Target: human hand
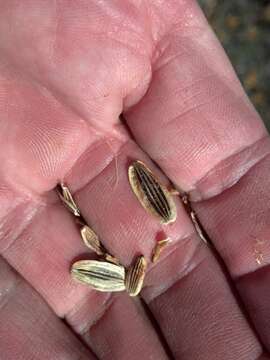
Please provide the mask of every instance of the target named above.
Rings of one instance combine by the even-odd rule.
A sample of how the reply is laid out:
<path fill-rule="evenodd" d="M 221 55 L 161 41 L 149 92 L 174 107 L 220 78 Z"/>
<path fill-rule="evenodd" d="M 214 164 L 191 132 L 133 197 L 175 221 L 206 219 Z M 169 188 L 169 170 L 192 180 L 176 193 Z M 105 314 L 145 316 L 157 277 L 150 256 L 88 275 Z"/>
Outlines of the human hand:
<path fill-rule="evenodd" d="M 267 359 L 270 346 L 269 262 L 270 248 L 268 243 L 270 198 L 268 189 L 269 157 L 270 148 L 268 135 L 261 121 L 243 91 L 227 59 L 195 2 L 191 0 L 143 1 L 79 1 L 1 0 L 0 5 L 0 140 L 1 147 L 0 196 L 0 360 L 65 359 L 163 359 L 174 358 L 183 360 L 208 359 Z M 141 296 L 146 305 L 139 299 L 132 299 L 125 293 L 99 293 L 72 281 L 69 270 L 73 260 L 86 252 L 71 216 L 63 207 L 53 189 L 63 179 L 70 187 L 85 218 L 99 235 L 106 247 L 127 266 L 138 252 L 150 257 L 160 226 L 139 204 L 128 184 L 127 167 L 132 159 L 141 159 L 166 181 L 166 177 L 190 195 L 193 206 L 226 266 L 229 276 L 225 276 L 211 249 L 200 240 L 181 202 L 177 199 L 177 221 L 164 229 L 172 241 L 154 267 L 150 264 Z M 120 113 L 124 113 L 125 123 L 119 120 Z"/>

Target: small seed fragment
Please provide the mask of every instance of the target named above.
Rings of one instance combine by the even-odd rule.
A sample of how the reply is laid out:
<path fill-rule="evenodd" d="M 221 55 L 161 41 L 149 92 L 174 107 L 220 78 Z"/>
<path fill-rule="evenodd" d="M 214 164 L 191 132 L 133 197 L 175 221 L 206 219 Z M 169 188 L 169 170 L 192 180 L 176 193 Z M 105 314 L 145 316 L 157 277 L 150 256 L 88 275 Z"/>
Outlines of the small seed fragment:
<path fill-rule="evenodd" d="M 97 235 L 88 225 L 84 225 L 81 229 L 81 236 L 83 240 L 85 245 L 99 255 L 103 255 L 105 252 L 105 250 L 99 239 Z"/>
<path fill-rule="evenodd" d="M 120 264 L 120 261 L 118 259 L 111 255 L 107 253 L 105 254 L 104 255 L 105 260 L 111 263 L 118 265 Z"/>
<path fill-rule="evenodd" d="M 134 264 L 129 268 L 127 272 L 125 284 L 126 284 L 126 289 L 130 296 L 137 296 L 140 292 L 143 286 L 144 279 L 146 271 L 147 263 L 144 257 L 145 256 L 139 256 L 136 260 Z"/>
<path fill-rule="evenodd" d="M 201 239 L 205 244 L 209 245 L 209 241 L 207 239 L 205 235 L 205 232 L 202 227 L 196 214 L 192 208 L 192 206 L 191 206 L 188 194 L 186 194 L 186 193 L 182 195 L 182 201 L 186 210 L 190 217 L 195 229 L 197 233 Z"/>
<path fill-rule="evenodd" d="M 131 186 L 133 191 L 144 208 L 153 215 L 159 218 L 160 222 L 164 224 L 168 224 L 175 221 L 176 217 L 176 207 L 174 202 L 170 193 L 166 187 L 160 184 L 150 169 L 142 162 L 137 160 L 130 165 L 128 170 L 129 180 Z"/>
<path fill-rule="evenodd" d="M 71 274 L 73 278 L 81 283 L 89 285 L 93 288 L 99 291 L 106 292 L 117 292 L 125 290 L 125 270 L 123 266 L 110 263 L 109 262 L 92 260 L 83 260 L 73 263 L 71 270 Z"/>
<path fill-rule="evenodd" d="M 154 249 L 152 257 L 152 261 L 153 263 L 157 262 L 158 258 L 159 259 L 161 251 L 162 251 L 164 247 L 168 245 L 168 243 L 172 240 L 168 238 L 166 239 L 165 239 L 158 241 Z"/>
<path fill-rule="evenodd" d="M 63 183 L 60 183 L 58 187 L 58 192 L 59 196 L 68 209 L 72 212 L 75 216 L 80 217 L 80 211 L 73 198 L 70 191 L 67 186 Z"/>
<path fill-rule="evenodd" d="M 191 219 L 197 233 L 201 239 L 205 244 L 207 244 L 209 243 L 204 234 L 201 226 L 199 222 L 195 212 L 193 211 L 191 211 L 190 214 Z"/>

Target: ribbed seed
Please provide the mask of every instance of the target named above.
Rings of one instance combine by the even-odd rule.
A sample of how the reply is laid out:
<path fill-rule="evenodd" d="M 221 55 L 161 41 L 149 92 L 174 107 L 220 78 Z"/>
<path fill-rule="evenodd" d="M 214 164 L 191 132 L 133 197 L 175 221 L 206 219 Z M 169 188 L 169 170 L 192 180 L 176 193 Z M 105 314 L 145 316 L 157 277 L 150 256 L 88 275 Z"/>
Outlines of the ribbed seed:
<path fill-rule="evenodd" d="M 146 271 L 147 263 L 144 257 L 145 256 L 139 256 L 136 260 L 134 264 L 129 268 L 127 272 L 125 284 L 126 284 L 126 289 L 130 296 L 137 296 L 140 292 L 143 286 L 144 279 Z"/>
<path fill-rule="evenodd" d="M 125 290 L 125 270 L 123 266 L 110 263 L 109 262 L 92 260 L 82 260 L 75 262 L 72 266 L 71 273 L 73 278 L 82 283 L 86 284 L 99 291 L 106 292 L 116 292 Z"/>
<path fill-rule="evenodd" d="M 129 168 L 128 175 L 129 173 L 129 181 L 133 191 L 139 200 L 142 205 L 146 210 L 160 219 L 161 223 L 167 224 L 175 221 L 176 217 L 176 209 L 175 204 L 170 193 L 165 186 L 161 185 L 156 178 L 152 172 L 141 161 L 135 161 Z"/>
<path fill-rule="evenodd" d="M 165 239 L 158 241 L 154 249 L 152 257 L 152 262 L 154 263 L 159 259 L 161 251 L 162 251 L 164 247 L 168 245 L 168 244 L 171 240 L 168 238 L 166 239 Z"/>
<path fill-rule="evenodd" d="M 81 229 L 81 236 L 83 240 L 85 245 L 96 253 L 96 254 L 101 255 L 105 254 L 105 252 L 106 252 L 97 235 L 88 225 L 84 225 Z"/>
<path fill-rule="evenodd" d="M 80 211 L 73 198 L 70 191 L 66 185 L 62 183 L 58 185 L 58 192 L 59 196 L 68 209 L 72 212 L 74 216 L 80 217 Z"/>

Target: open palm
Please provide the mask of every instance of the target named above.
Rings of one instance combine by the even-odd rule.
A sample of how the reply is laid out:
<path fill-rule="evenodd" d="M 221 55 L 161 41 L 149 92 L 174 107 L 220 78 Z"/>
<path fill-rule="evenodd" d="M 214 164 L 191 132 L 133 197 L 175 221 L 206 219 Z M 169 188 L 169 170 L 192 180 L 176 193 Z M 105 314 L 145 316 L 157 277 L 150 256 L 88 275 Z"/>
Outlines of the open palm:
<path fill-rule="evenodd" d="M 243 91 L 228 61 L 195 2 L 191 0 L 142 1 L 134 0 L 79 0 L 75 1 L 1 0 L 0 5 L 0 276 L 0 360 L 69 359 L 201 359 L 267 359 L 270 346 L 269 262 L 270 258 L 269 232 L 270 226 L 268 177 L 270 145 L 265 128 Z M 131 298 L 125 293 L 99 293 L 71 280 L 69 269 L 74 260 L 88 256 L 72 217 L 62 205 L 53 189 L 61 179 L 69 185 L 86 220 L 99 235 L 106 247 L 127 266 L 139 252 L 149 258 L 161 228 L 156 219 L 147 214 L 133 194 L 128 183 L 127 168 L 131 161 L 136 159 L 144 160 L 165 182 L 170 180 L 179 188 L 189 193 L 197 214 L 227 267 L 229 276 L 225 276 L 212 251 L 199 239 L 181 202 L 177 199 L 177 221 L 163 229 L 172 241 L 155 265 L 149 267 L 141 300 Z M 125 119 L 118 120 L 122 112 Z"/>

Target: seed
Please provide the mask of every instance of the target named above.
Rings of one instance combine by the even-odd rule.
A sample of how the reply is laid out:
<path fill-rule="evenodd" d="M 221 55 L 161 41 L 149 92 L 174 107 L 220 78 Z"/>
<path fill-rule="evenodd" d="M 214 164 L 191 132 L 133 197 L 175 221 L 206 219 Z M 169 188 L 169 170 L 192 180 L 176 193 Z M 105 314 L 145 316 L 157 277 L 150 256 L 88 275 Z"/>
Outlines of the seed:
<path fill-rule="evenodd" d="M 152 257 L 152 261 L 153 263 L 157 262 L 158 258 L 159 260 L 160 254 L 163 249 L 171 240 L 168 238 L 166 239 L 165 239 L 158 241 L 154 249 Z"/>
<path fill-rule="evenodd" d="M 205 232 L 202 227 L 196 214 L 192 208 L 189 198 L 188 193 L 187 195 L 186 193 L 182 195 L 182 201 L 186 210 L 190 217 L 195 229 L 201 240 L 207 244 L 209 244 L 209 242 L 206 237 L 205 234 Z"/>
<path fill-rule="evenodd" d="M 75 202 L 72 196 L 70 191 L 66 185 L 62 183 L 58 185 L 58 193 L 61 199 L 66 206 L 75 216 L 80 217 L 80 211 Z"/>
<path fill-rule="evenodd" d="M 201 239 L 205 244 L 207 244 L 209 243 L 205 236 L 202 228 L 196 215 L 194 211 L 193 210 L 190 212 L 190 216 L 193 224 L 197 233 Z"/>
<path fill-rule="evenodd" d="M 99 255 L 103 255 L 105 252 L 105 250 L 99 239 L 97 235 L 88 225 L 84 225 L 81 229 L 81 236 L 83 240 L 85 245 Z"/>
<path fill-rule="evenodd" d="M 174 202 L 170 193 L 166 187 L 160 184 L 154 175 L 149 168 L 147 168 L 145 164 L 140 161 L 135 161 L 129 168 L 128 173 L 129 177 L 129 181 L 133 191 L 144 208 L 149 212 L 159 218 L 161 223 L 166 224 L 170 223 L 175 221 L 176 217 L 176 207 Z"/>
<path fill-rule="evenodd" d="M 114 264 L 108 262 L 92 260 L 82 260 L 74 263 L 71 270 L 72 277 L 81 283 L 89 285 L 93 288 L 99 291 L 106 292 L 116 292 L 125 290 L 125 270 L 123 266 Z"/>
<path fill-rule="evenodd" d="M 143 286 L 143 283 L 146 271 L 147 263 L 144 257 L 145 256 L 139 256 L 136 260 L 134 264 L 128 269 L 126 277 L 126 289 L 130 296 L 137 296 L 140 292 Z"/>

